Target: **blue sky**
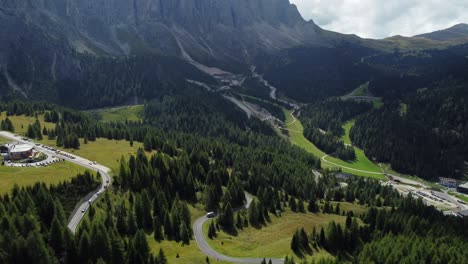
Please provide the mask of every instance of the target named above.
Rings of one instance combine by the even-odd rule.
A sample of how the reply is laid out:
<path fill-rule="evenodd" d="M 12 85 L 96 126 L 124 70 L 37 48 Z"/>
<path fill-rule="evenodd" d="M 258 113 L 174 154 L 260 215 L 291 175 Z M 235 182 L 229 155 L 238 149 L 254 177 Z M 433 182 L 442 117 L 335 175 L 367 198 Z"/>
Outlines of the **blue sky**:
<path fill-rule="evenodd" d="M 430 32 L 450 27 L 459 23 L 468 23 L 468 0 L 290 0 L 290 2 L 296 4 L 303 17 L 308 20 L 311 19 L 322 28 L 343 33 L 356 34 L 362 37 L 371 38 L 383 38 L 396 35 L 411 36 L 418 34 Z"/>

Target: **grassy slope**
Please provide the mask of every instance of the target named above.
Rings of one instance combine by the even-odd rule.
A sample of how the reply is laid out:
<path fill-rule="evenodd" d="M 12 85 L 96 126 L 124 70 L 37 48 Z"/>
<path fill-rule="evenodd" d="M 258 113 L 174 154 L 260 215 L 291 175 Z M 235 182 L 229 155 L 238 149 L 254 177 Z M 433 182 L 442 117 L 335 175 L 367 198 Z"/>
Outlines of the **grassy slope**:
<path fill-rule="evenodd" d="M 84 172 L 85 169 L 77 165 L 67 162 L 65 163 L 59 163 L 48 167 L 32 168 L 19 168 L 0 166 L 0 194 L 9 192 L 15 183 L 21 186 L 31 185 L 39 181 L 48 184 L 55 184 L 70 179 L 80 173 Z M 37 120 L 33 117 L 23 116 L 10 116 L 9 118 L 12 122 L 14 126 L 16 135 L 17 134 L 23 135 L 26 131 L 29 124 L 33 124 Z M 49 129 L 55 127 L 55 124 L 51 123 L 46 123 L 42 114 L 38 118 L 41 124 Z M 0 144 L 11 142 L 10 140 L 0 137 Z M 0 116 L 0 120 L 4 120 L 6 116 L 4 111 Z"/>
<path fill-rule="evenodd" d="M 43 182 L 49 184 L 56 184 L 70 179 L 78 174 L 86 171 L 83 167 L 67 162 L 61 162 L 48 167 L 32 168 L 21 168 L 0 166 L 0 195 L 9 192 L 16 183 L 21 187 L 22 186 L 32 185 L 37 182 Z"/>
<path fill-rule="evenodd" d="M 304 149 L 308 152 L 319 158 L 320 158 L 326 155 L 325 153 L 318 148 L 308 140 L 307 140 L 303 134 L 304 129 L 303 126 L 299 120 L 295 120 L 297 121 L 293 123 L 294 119 L 292 116 L 290 111 L 283 108 L 286 117 L 286 121 L 285 124 L 290 124 L 286 127 L 291 131 L 288 131 L 288 133 L 292 142 L 293 143 Z"/>
<path fill-rule="evenodd" d="M 189 245 L 183 245 L 174 241 L 163 241 L 159 242 L 155 241 L 152 234 L 147 236 L 147 239 L 152 253 L 156 255 L 159 251 L 160 248 L 162 248 L 167 258 L 169 263 L 191 264 L 206 263 L 206 256 L 199 248 L 195 240 L 191 240 Z M 205 212 L 202 205 L 198 204 L 194 205 L 189 205 L 189 209 L 191 213 L 192 225 L 197 219 L 205 214 Z M 228 262 L 215 261 L 215 263 L 219 263 L 223 264 Z M 177 254 L 179 254 L 179 258 L 176 258 Z"/>
<path fill-rule="evenodd" d="M 104 165 L 110 168 L 114 171 L 118 169 L 120 157 L 124 156 L 127 157 L 131 154 L 135 154 L 139 147 L 143 147 L 143 143 L 134 142 L 134 146 L 131 148 L 129 142 L 122 140 L 120 141 L 103 139 L 99 139 L 95 142 L 90 141 L 86 145 L 81 138 L 80 141 L 81 146 L 79 150 L 65 150 L 94 161 L 95 160 Z M 35 121 L 35 117 L 19 116 L 11 116 L 8 118 L 12 121 L 15 128 L 15 133 L 22 135 L 26 131 L 29 124 L 33 124 Z M 42 126 L 46 126 L 48 128 L 54 128 L 56 124 L 44 122 L 43 116 L 38 116 Z M 45 139 L 39 142 L 51 146 L 56 147 L 56 140 L 48 140 L 45 136 Z M 132 115 L 137 113 L 138 108 L 133 106 L 131 111 L 127 111 L 126 117 L 132 117 Z M 118 111 L 122 113 L 126 111 Z M 109 116 L 115 117 L 113 114 Z M 113 120 L 108 119 L 109 122 Z M 125 117 L 123 117 L 125 121 Z"/>
<path fill-rule="evenodd" d="M 206 255 L 199 249 L 195 240 L 190 240 L 190 245 L 183 245 L 174 241 L 166 241 L 156 242 L 152 233 L 147 233 L 147 239 L 151 253 L 156 256 L 159 252 L 160 248 L 162 248 L 169 263 L 184 264 L 192 264 L 205 263 Z M 198 204 L 188 206 L 191 214 L 192 224 L 200 217 L 204 215 L 203 205 Z M 104 221 L 107 212 L 100 208 L 96 208 L 96 214 L 94 219 L 100 219 Z M 111 191 L 109 193 L 111 200 L 116 200 L 116 196 L 122 196 L 120 195 L 128 196 L 128 193 L 122 194 Z M 103 196 L 102 196 L 94 203 L 104 203 Z M 89 222 L 89 216 L 87 213 L 84 220 Z M 217 262 L 216 263 L 224 264 L 228 262 Z M 179 254 L 179 258 L 175 257 Z"/>
<path fill-rule="evenodd" d="M 381 173 L 380 169 L 377 165 L 373 163 L 367 158 L 362 150 L 356 149 L 357 160 L 353 162 L 347 162 L 331 157 L 326 157 L 325 160 L 333 163 L 338 165 L 338 166 L 322 161 L 322 167 L 340 167 L 342 171 L 351 173 L 356 175 L 385 180 L 385 177 L 382 175 L 370 173 L 367 172 Z M 319 149 L 312 143 L 304 137 L 303 132 L 304 128 L 298 119 L 293 123 L 293 118 L 289 110 L 283 109 L 286 116 L 286 124 L 291 124 L 286 127 L 291 130 L 288 132 L 292 142 L 317 157 L 320 158 L 324 157 L 327 154 Z M 356 171 L 352 169 L 361 170 L 363 171 Z M 345 136 L 349 139 L 349 135 Z M 349 133 L 349 129 L 347 132 Z"/>
<path fill-rule="evenodd" d="M 0 195 L 11 190 L 15 183 L 21 186 L 31 185 L 39 181 L 49 184 L 54 184 L 72 178 L 77 174 L 86 170 L 78 165 L 70 163 L 60 163 L 48 167 L 34 168 L 15 168 L 0 166 Z M 131 154 L 135 154 L 139 147 L 142 147 L 142 143 L 134 142 L 134 146 L 131 148 L 129 142 L 103 139 L 99 139 L 95 142 L 91 142 L 84 144 L 82 139 L 80 139 L 81 147 L 79 150 L 65 150 L 94 161 L 95 160 L 104 165 L 112 169 L 113 172 L 118 171 L 119 161 L 122 156 L 128 157 Z M 29 124 L 35 123 L 35 117 L 19 116 L 9 116 L 10 120 L 14 123 L 15 133 L 22 135 L 26 131 Z M 54 128 L 56 124 L 44 122 L 43 116 L 38 116 L 42 126 L 49 128 Z M 41 143 L 56 147 L 55 140 L 50 140 L 44 139 Z M 0 137 L 0 142 L 6 143 L 11 141 Z M 2 118 L 6 117 L 3 113 Z"/>
<path fill-rule="evenodd" d="M 343 135 L 342 140 L 343 140 L 345 144 L 352 144 L 350 139 L 349 134 L 350 129 L 354 126 L 355 122 L 355 120 L 351 120 L 344 124 L 343 129 L 345 130 L 345 134 Z"/>
<path fill-rule="evenodd" d="M 80 139 L 81 146 L 79 150 L 65 150 L 78 155 L 84 157 L 90 160 L 99 162 L 101 164 L 110 168 L 113 172 L 118 171 L 120 159 L 123 155 L 128 161 L 128 156 L 136 154 L 138 148 L 143 147 L 143 143 L 134 142 L 133 148 L 132 146 L 131 148 L 129 142 L 122 140 L 119 141 L 115 140 L 101 139 L 97 139 L 96 142 L 88 142 L 88 144 L 84 144 L 82 139 Z M 51 145 L 55 145 L 54 141 Z"/>
<path fill-rule="evenodd" d="M 212 240 L 207 237 L 209 222 L 205 223 L 204 228 L 204 232 L 207 239 L 210 244 L 214 249 L 222 254 L 237 257 L 261 257 L 282 258 L 288 255 L 295 255 L 290 248 L 291 239 L 296 229 L 304 227 L 308 234 L 310 234 L 314 226 L 319 233 L 321 227 L 326 228 L 329 222 L 333 220 L 338 223 L 344 224 L 346 217 L 329 214 L 297 213 L 293 213 L 288 210 L 280 217 L 271 216 L 271 222 L 265 227 L 258 229 L 250 226 L 241 230 L 237 236 L 233 236 L 221 231 L 217 233 L 217 237 Z M 315 251 L 312 257 L 308 256 L 309 260 L 332 257 L 329 253 L 323 250 Z M 342 208 L 349 210 L 355 210 L 356 214 L 362 213 L 365 209 L 361 206 L 341 203 Z"/>
<path fill-rule="evenodd" d="M 143 112 L 143 107 L 142 105 L 138 105 L 136 106 L 131 106 L 123 108 L 113 109 L 108 109 L 100 111 L 99 112 L 104 122 L 123 122 L 127 120 L 130 121 L 137 121 L 141 120 L 142 110 Z"/>
<path fill-rule="evenodd" d="M 11 120 L 15 129 L 15 133 L 20 135 L 24 135 L 24 134 L 27 130 L 29 124 L 34 124 L 34 123 L 36 119 L 32 116 L 9 116 L 8 118 Z M 48 123 L 44 121 L 44 116 L 39 114 L 38 119 L 40 122 L 42 127 L 45 127 L 44 126 L 48 129 L 56 128 L 54 123 Z M 4 120 L 6 117 L 6 112 L 3 112 L 0 116 L 0 120 Z"/>
<path fill-rule="evenodd" d="M 360 86 L 350 94 L 348 95 L 351 96 L 372 96 L 369 91 L 368 89 L 369 85 L 369 82 L 366 83 Z"/>

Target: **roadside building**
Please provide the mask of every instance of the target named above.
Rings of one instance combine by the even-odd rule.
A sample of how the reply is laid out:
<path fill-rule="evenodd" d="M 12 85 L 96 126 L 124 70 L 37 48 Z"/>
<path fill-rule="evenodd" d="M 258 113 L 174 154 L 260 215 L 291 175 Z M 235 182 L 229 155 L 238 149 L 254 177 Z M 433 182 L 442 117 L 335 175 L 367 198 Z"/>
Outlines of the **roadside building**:
<path fill-rule="evenodd" d="M 458 192 L 468 194 L 468 182 L 465 183 L 460 185 L 458 185 L 457 190 Z"/>
<path fill-rule="evenodd" d="M 33 153 L 33 147 L 29 145 L 25 144 L 22 144 L 18 145 L 14 145 L 11 149 L 10 147 L 9 153 L 10 159 L 14 161 L 17 160 L 25 159 L 31 157 Z"/>
<path fill-rule="evenodd" d="M 439 184 L 445 187 L 450 188 L 456 188 L 457 186 L 457 182 L 456 180 L 451 178 L 439 177 Z"/>

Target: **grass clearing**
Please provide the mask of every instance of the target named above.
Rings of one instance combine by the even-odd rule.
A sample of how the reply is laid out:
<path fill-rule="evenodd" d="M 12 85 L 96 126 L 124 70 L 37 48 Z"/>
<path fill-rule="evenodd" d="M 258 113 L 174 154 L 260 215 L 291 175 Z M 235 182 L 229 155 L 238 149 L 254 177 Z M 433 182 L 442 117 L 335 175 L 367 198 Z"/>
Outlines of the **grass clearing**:
<path fill-rule="evenodd" d="M 155 241 L 152 236 L 147 236 L 147 240 L 151 251 L 153 255 L 158 255 L 160 248 L 162 248 L 166 256 L 168 263 L 185 264 L 193 264 L 206 263 L 206 255 L 199 249 L 197 244 L 195 240 L 191 240 L 189 245 L 183 245 L 174 241 L 163 241 L 159 242 Z M 226 264 L 230 262 L 216 261 L 212 258 L 211 261 L 213 263 Z M 179 258 L 177 258 L 177 254 L 179 254 Z"/>
<path fill-rule="evenodd" d="M 322 167 L 327 168 L 339 168 L 344 172 L 366 177 L 382 180 L 386 179 L 381 173 L 380 167 L 368 159 L 363 151 L 355 147 L 356 155 L 356 161 L 348 162 L 329 156 L 325 157 L 327 154 L 322 151 L 305 137 L 303 134 L 304 128 L 299 119 L 294 122 L 294 118 L 289 110 L 282 108 L 286 117 L 286 121 L 288 132 L 291 142 L 317 157 L 322 159 Z M 350 122 L 349 125 L 347 122 L 348 127 L 344 126 L 346 133 L 342 138 L 350 143 L 349 135 L 349 131 L 354 123 Z"/>
<path fill-rule="evenodd" d="M 24 168 L 0 166 L 0 194 L 8 193 L 16 183 L 21 187 L 33 185 L 37 182 L 43 182 L 47 184 L 55 184 L 69 180 L 74 177 L 79 173 L 83 173 L 86 169 L 80 166 L 67 162 L 60 162 L 48 167 Z"/>
<path fill-rule="evenodd" d="M 110 109 L 103 110 L 98 112 L 101 116 L 102 120 L 105 122 L 125 122 L 126 120 L 131 121 L 138 121 L 142 120 L 143 109 L 143 105 L 138 105 L 134 106 L 130 106 L 122 108 Z"/>
<path fill-rule="evenodd" d="M 259 229 L 249 226 L 240 231 L 237 236 L 233 236 L 221 231 L 217 233 L 217 237 L 212 240 L 207 237 L 208 229 L 211 222 L 206 222 L 203 228 L 206 237 L 210 245 L 217 251 L 222 254 L 234 257 L 283 258 L 288 255 L 294 256 L 294 254 L 290 247 L 292 237 L 296 229 L 304 227 L 307 233 L 310 234 L 315 226 L 318 233 L 322 227 L 325 229 L 330 221 L 334 221 L 338 223 L 344 224 L 346 218 L 342 216 L 329 214 L 297 213 L 287 211 L 280 217 L 271 216 L 271 222 L 265 227 Z M 307 256 L 307 260 L 326 258 L 333 258 L 330 254 L 324 250 L 314 251 L 313 256 Z"/>
<path fill-rule="evenodd" d="M 352 144 L 350 138 L 349 133 L 351 129 L 354 125 L 355 124 L 355 120 L 350 120 L 343 125 L 343 130 L 344 128 L 345 133 L 342 138 L 343 142 L 350 145 Z"/>
<path fill-rule="evenodd" d="M 143 147 L 143 144 L 138 142 L 134 142 L 133 147 L 130 146 L 130 143 L 124 140 L 111 140 L 100 138 L 95 141 L 88 141 L 88 144 L 84 144 L 84 140 L 80 138 L 80 149 L 77 150 L 73 149 L 68 149 L 58 148 L 68 152 L 83 157 L 92 161 L 96 161 L 101 164 L 109 168 L 114 172 L 118 172 L 121 157 L 124 156 L 127 160 L 130 155 L 136 155 L 138 148 Z M 41 143 L 46 144 L 50 146 L 56 147 L 56 143 L 55 140 L 42 140 Z M 150 155 L 153 153 L 148 153 L 146 154 Z"/>
<path fill-rule="evenodd" d="M 22 115 L 24 116 L 9 116 L 8 118 L 12 121 L 15 131 L 14 133 L 18 134 L 23 136 L 26 132 L 28 128 L 28 125 L 33 124 L 36 120 L 37 119 L 33 116 L 26 116 Z M 54 123 L 46 122 L 44 120 L 44 115 L 38 115 L 38 120 L 40 121 L 41 127 L 42 129 L 44 126 L 48 129 L 56 128 Z M 6 116 L 6 112 L 2 112 L 0 116 L 0 120 L 5 120 Z"/>
<path fill-rule="evenodd" d="M 153 233 L 147 233 L 146 238 L 150 248 L 151 253 L 154 255 L 158 255 L 160 249 L 162 248 L 169 263 L 184 264 L 191 264 L 206 263 L 206 256 L 199 248 L 195 240 L 190 240 L 190 245 L 183 245 L 177 242 L 164 240 L 160 242 L 154 240 Z M 191 205 L 189 203 L 188 207 L 191 214 L 192 225 L 199 217 L 204 215 L 203 205 L 199 204 Z M 97 205 L 94 219 L 103 221 L 105 220 L 107 212 Z M 108 192 L 111 200 L 116 200 L 117 196 L 125 196 L 127 205 L 130 206 L 128 199 L 128 192 L 122 194 L 112 191 Z M 93 204 L 99 203 L 103 206 L 104 201 L 101 195 Z M 90 222 L 88 212 L 85 217 L 84 221 Z M 215 262 L 224 264 L 229 262 Z M 177 254 L 179 254 L 179 258 L 176 258 Z"/>
<path fill-rule="evenodd" d="M 292 143 L 304 149 L 308 152 L 319 158 L 325 156 L 326 154 L 308 140 L 305 137 L 303 133 L 304 129 L 303 126 L 299 120 L 292 116 L 291 111 L 287 110 L 288 109 L 282 108 L 286 118 L 285 124 L 287 124 L 286 128 L 288 129 L 288 133 Z"/>
<path fill-rule="evenodd" d="M 60 149 L 83 157 L 93 161 L 96 161 L 103 165 L 108 167 L 114 172 L 118 170 L 120 158 L 123 156 L 126 158 L 137 153 L 138 148 L 143 147 L 143 144 L 135 141 L 133 147 L 130 146 L 130 143 L 124 140 L 116 141 L 118 140 L 110 140 L 101 138 L 96 140 L 95 142 L 89 141 L 88 144 L 84 144 L 84 140 L 80 138 L 80 149 L 76 150 L 59 148 Z M 12 122 L 15 128 L 15 133 L 22 135 L 26 131 L 29 124 L 33 124 L 37 120 L 33 117 L 25 116 L 10 116 L 9 118 Z M 44 122 L 43 115 L 39 115 L 38 118 L 42 127 L 45 126 L 49 129 L 55 127 L 55 123 L 48 123 Z M 56 147 L 56 140 L 50 140 L 46 137 L 41 141 L 37 141 L 49 146 Z M 132 111 L 127 111 L 127 113 L 137 114 L 138 106 L 130 107 Z M 127 110 L 127 108 L 118 110 L 117 111 L 123 110 Z M 6 140 L 6 142 L 12 142 L 7 140 Z M 30 169 L 29 167 L 24 169 Z M 140 106 L 142 110 L 142 106 Z"/>
<path fill-rule="evenodd" d="M 360 86 L 350 94 L 347 96 L 372 96 L 372 95 L 369 91 L 369 86 L 370 82 L 368 82 Z"/>
<path fill-rule="evenodd" d="M 374 108 L 379 109 L 383 107 L 384 105 L 383 99 L 382 98 L 379 98 L 372 100 L 372 103 L 374 107 Z"/>
<path fill-rule="evenodd" d="M 162 248 L 166 256 L 169 263 L 191 264 L 206 263 L 206 256 L 199 248 L 195 240 L 190 240 L 190 245 L 183 245 L 174 241 L 166 241 L 156 242 L 152 234 L 147 236 L 147 240 L 149 244 L 152 253 L 156 256 L 159 252 L 159 249 Z M 200 217 L 205 214 L 205 210 L 203 209 L 203 205 L 199 204 L 189 205 L 189 209 L 191 214 L 192 224 Z M 216 263 L 220 263 L 224 264 L 229 262 L 220 262 L 216 261 Z M 177 258 L 177 254 L 179 254 L 179 258 Z"/>

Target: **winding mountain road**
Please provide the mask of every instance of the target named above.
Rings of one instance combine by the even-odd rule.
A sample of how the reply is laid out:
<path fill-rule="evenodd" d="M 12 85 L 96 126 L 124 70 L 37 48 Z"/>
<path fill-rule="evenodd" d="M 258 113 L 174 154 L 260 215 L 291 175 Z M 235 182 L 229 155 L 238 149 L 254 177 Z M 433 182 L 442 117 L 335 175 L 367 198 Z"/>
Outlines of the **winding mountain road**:
<path fill-rule="evenodd" d="M 196 220 L 193 226 L 193 230 L 196 242 L 203 253 L 209 257 L 215 259 L 219 261 L 225 261 L 233 263 L 247 263 L 258 264 L 262 262 L 263 258 L 239 258 L 226 256 L 215 251 L 209 244 L 203 232 L 203 227 L 204 223 L 208 221 L 214 219 L 203 216 Z M 253 199 L 248 193 L 245 193 L 247 203 L 241 207 L 236 209 L 235 211 L 246 209 L 248 209 Z M 269 258 L 265 258 L 268 263 L 269 259 L 274 264 L 283 264 L 285 260 L 281 259 Z"/>
<path fill-rule="evenodd" d="M 83 218 L 90 205 L 88 201 L 94 202 L 107 188 L 111 183 L 111 178 L 109 174 L 110 169 L 104 166 L 99 164 L 95 164 L 91 161 L 81 157 L 62 151 L 58 153 L 47 148 L 43 147 L 43 145 L 36 145 L 36 143 L 28 140 L 23 140 L 22 137 L 16 135 L 12 133 L 4 131 L 0 131 L 0 136 L 19 143 L 29 145 L 33 147 L 37 150 L 51 156 L 55 156 L 59 158 L 86 168 L 93 171 L 97 172 L 101 175 L 102 179 L 102 183 L 99 189 L 94 191 L 86 196 L 75 209 L 72 215 L 68 224 L 68 228 L 74 233 L 78 225 Z"/>

